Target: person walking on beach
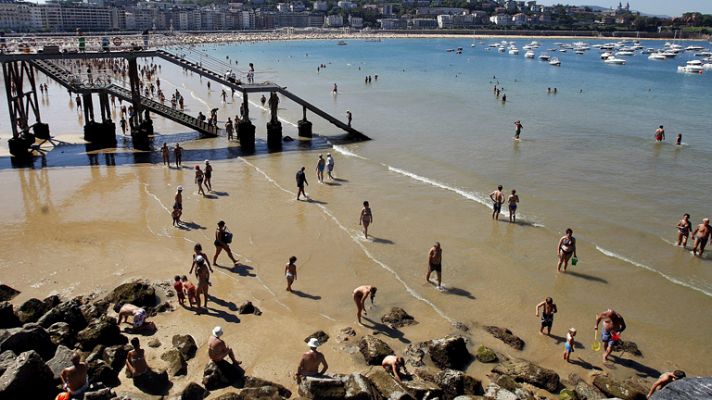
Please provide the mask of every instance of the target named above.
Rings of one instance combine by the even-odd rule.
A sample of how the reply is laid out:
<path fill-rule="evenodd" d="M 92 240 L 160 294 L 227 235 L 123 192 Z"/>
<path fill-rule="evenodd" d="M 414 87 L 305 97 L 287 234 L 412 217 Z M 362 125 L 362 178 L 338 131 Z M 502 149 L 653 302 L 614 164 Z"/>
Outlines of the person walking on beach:
<path fill-rule="evenodd" d="M 62 383 L 62 388 L 67 391 L 70 397 L 80 398 L 89 387 L 88 376 L 88 367 L 87 363 L 81 361 L 81 355 L 77 350 L 72 354 L 71 361 L 72 365 L 62 370 L 60 376 Z"/>
<path fill-rule="evenodd" d="M 557 271 L 561 272 L 561 268 L 563 264 L 563 271 L 566 272 L 568 263 L 572 256 L 575 258 L 577 257 L 576 248 L 576 239 L 572 236 L 573 232 L 571 228 L 567 228 L 564 236 L 560 240 L 557 248 L 557 252 L 559 260 L 557 266 Z"/>
<path fill-rule="evenodd" d="M 204 161 L 205 166 L 204 177 L 205 187 L 209 190 L 207 191 L 212 191 L 212 185 L 211 181 L 213 168 L 210 163 L 208 159 Z"/>
<path fill-rule="evenodd" d="M 297 269 L 295 263 L 297 261 L 297 257 L 291 256 L 288 263 L 285 266 L 285 275 L 287 283 L 286 291 L 292 292 L 292 288 L 291 286 L 297 278 Z"/>
<path fill-rule="evenodd" d="M 704 218 L 702 224 L 697 225 L 693 233 L 694 239 L 695 239 L 694 246 L 692 251 L 693 255 L 697 256 L 702 257 L 705 248 L 708 241 L 712 235 L 712 230 L 710 227 L 709 222 L 710 222 L 709 218 Z"/>
<path fill-rule="evenodd" d="M 318 339 L 311 337 L 308 342 L 309 351 L 303 354 L 296 373 L 296 379 L 298 384 L 301 384 L 302 379 L 309 377 L 323 376 L 328 369 L 328 364 L 323 354 L 317 350 L 320 344 Z"/>
<path fill-rule="evenodd" d="M 174 198 L 174 202 L 172 215 L 173 219 L 173 226 L 180 226 L 181 222 L 180 217 L 181 219 L 183 209 L 182 202 L 182 195 L 183 187 L 179 185 L 177 188 L 177 191 Z"/>
<path fill-rule="evenodd" d="M 211 361 L 218 363 L 222 361 L 228 356 L 231 360 L 234 366 L 241 365 L 241 362 L 237 361 L 233 351 L 221 338 L 224 333 L 222 327 L 218 326 L 213 328 L 212 333 L 208 341 L 208 354 Z"/>
<path fill-rule="evenodd" d="M 604 346 L 603 362 L 607 362 L 610 354 L 611 353 L 616 342 L 620 340 L 620 335 L 626 328 L 625 322 L 622 316 L 611 308 L 601 313 L 597 314 L 594 329 L 598 332 L 598 326 L 603 319 L 603 328 L 601 334 L 601 341 Z"/>
<path fill-rule="evenodd" d="M 372 305 L 374 303 L 374 299 L 377 291 L 376 287 L 368 285 L 364 285 L 354 289 L 353 294 L 353 299 L 356 304 L 357 308 L 357 317 L 359 324 L 363 325 L 361 319 L 361 315 L 367 315 L 365 307 L 366 300 L 370 297 Z"/>
<path fill-rule="evenodd" d="M 540 315 L 540 310 L 541 308 L 541 319 L 540 334 L 544 335 L 544 328 L 547 328 L 547 335 L 551 335 L 551 329 L 553 325 L 554 315 L 558 310 L 556 305 L 551 297 L 547 297 L 547 298 L 536 306 L 535 313 L 538 318 Z"/>
<path fill-rule="evenodd" d="M 404 358 L 399 356 L 393 355 L 389 355 L 384 358 L 382 362 L 382 366 L 386 372 L 392 374 L 397 381 L 402 383 L 402 379 L 401 376 L 406 377 L 410 375 L 410 374 L 407 370 Z"/>
<path fill-rule="evenodd" d="M 681 219 L 676 226 L 678 230 L 677 241 L 676 245 L 686 248 L 690 233 L 692 229 L 690 220 L 690 214 L 685 213 Z"/>
<path fill-rule="evenodd" d="M 300 195 L 302 195 L 302 193 L 307 200 L 309 198 L 308 197 L 304 190 L 304 184 L 308 185 L 308 183 L 305 172 L 305 167 L 301 167 L 301 169 L 297 172 L 296 177 L 296 181 L 298 189 L 297 198 L 297 200 L 300 200 Z"/>
<path fill-rule="evenodd" d="M 183 150 L 179 143 L 176 143 L 176 145 L 174 149 L 175 158 L 176 162 L 176 168 L 180 168 L 182 164 L 182 152 Z"/>
<path fill-rule="evenodd" d="M 330 180 L 334 180 L 334 178 L 332 174 L 334 167 L 334 160 L 331 154 L 329 152 L 327 155 L 326 164 L 328 176 Z"/>
<path fill-rule="evenodd" d="M 166 143 L 164 142 L 162 148 L 161 146 L 161 151 L 163 163 L 165 166 L 169 166 L 170 165 L 169 156 L 169 149 Z"/>
<path fill-rule="evenodd" d="M 205 196 L 205 192 L 203 189 L 204 174 L 199 165 L 195 165 L 195 182 L 198 186 L 198 194 L 203 194 L 201 195 Z"/>
<path fill-rule="evenodd" d="M 324 171 L 326 162 L 325 161 L 322 155 L 323 154 L 319 154 L 316 169 L 317 178 L 319 183 L 323 183 L 324 177 Z"/>
<path fill-rule="evenodd" d="M 661 142 L 665 140 L 665 131 L 663 125 L 660 125 L 658 129 L 656 130 L 655 134 L 655 138 L 657 142 Z"/>
<path fill-rule="evenodd" d="M 228 230 L 226 225 L 224 221 L 219 221 L 217 224 L 217 228 L 215 232 L 215 239 L 214 244 L 216 248 L 216 252 L 213 258 L 213 264 L 217 266 L 217 258 L 222 251 L 224 250 L 227 254 L 233 263 L 233 264 L 237 264 L 238 261 L 235 259 L 229 246 L 233 239 L 233 234 Z"/>
<path fill-rule="evenodd" d="M 510 195 L 507 200 L 508 204 L 509 214 L 509 219 L 510 223 L 512 223 L 516 222 L 516 212 L 519 201 L 519 198 L 517 194 L 516 195 L 516 190 L 512 190 Z"/>
<path fill-rule="evenodd" d="M 435 272 L 437 276 L 437 288 L 440 289 L 441 288 L 442 254 L 442 249 L 439 241 L 435 243 L 428 253 L 428 271 L 426 277 L 426 282 L 431 283 L 430 279 L 431 273 Z"/>
<path fill-rule="evenodd" d="M 498 220 L 499 215 L 501 211 L 501 206 L 504 201 L 504 196 L 502 192 L 503 186 L 498 184 L 498 188 L 489 195 L 490 198 L 493 202 L 493 211 L 492 218 Z"/>
<path fill-rule="evenodd" d="M 260 99 L 261 105 L 264 106 L 267 100 L 264 94 L 263 94 Z"/>
<path fill-rule="evenodd" d="M 570 354 L 575 351 L 574 346 L 575 348 L 575 343 L 574 338 L 576 335 L 576 328 L 570 328 L 566 336 L 565 346 L 565 350 L 563 354 L 563 358 L 566 362 L 570 363 Z"/>
<path fill-rule="evenodd" d="M 523 125 L 522 125 L 520 120 L 518 120 L 514 122 L 515 128 L 515 134 L 514 138 L 515 140 L 519 140 L 521 131 L 523 129 Z"/>
<path fill-rule="evenodd" d="M 347 121 L 348 127 L 351 127 L 352 118 L 352 114 L 349 109 L 346 111 Z"/>
<path fill-rule="evenodd" d="M 654 392 L 661 390 L 667 385 L 672 382 L 686 377 L 686 373 L 681 370 L 675 370 L 675 371 L 663 373 L 659 378 L 652 386 L 647 396 L 648 399 L 651 398 Z"/>
<path fill-rule="evenodd" d="M 338 94 L 338 88 L 336 83 L 334 83 L 332 93 L 333 94 L 335 95 Z"/>
<path fill-rule="evenodd" d="M 233 133 L 234 129 L 233 128 L 233 124 L 231 118 L 228 117 L 228 119 L 225 124 L 225 129 L 227 134 L 227 138 L 228 140 L 232 140 L 233 138 Z"/>
<path fill-rule="evenodd" d="M 360 214 L 359 225 L 363 227 L 365 238 L 368 238 L 368 229 L 369 225 L 373 223 L 373 217 L 368 200 L 363 202 L 363 207 Z"/>

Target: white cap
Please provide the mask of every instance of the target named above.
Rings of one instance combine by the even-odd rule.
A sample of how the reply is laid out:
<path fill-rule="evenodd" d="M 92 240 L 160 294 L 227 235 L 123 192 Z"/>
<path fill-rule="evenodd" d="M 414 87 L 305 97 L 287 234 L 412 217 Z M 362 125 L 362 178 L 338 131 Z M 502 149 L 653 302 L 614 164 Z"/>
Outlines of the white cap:
<path fill-rule="evenodd" d="M 182 191 L 183 190 L 183 186 L 179 185 L 177 188 L 178 191 Z"/>
<path fill-rule="evenodd" d="M 199 255 L 195 257 L 195 262 L 201 264 L 205 261 L 203 256 Z"/>
<path fill-rule="evenodd" d="M 209 160 L 205 160 L 204 164 L 205 162 L 205 164 L 209 164 Z"/>
<path fill-rule="evenodd" d="M 213 328 L 212 332 L 213 336 L 214 336 L 218 338 L 222 336 L 223 334 L 223 330 L 221 326 L 217 326 Z"/>
<path fill-rule="evenodd" d="M 314 349 L 320 346 L 319 340 L 313 337 L 309 339 L 308 344 L 309 347 Z"/>

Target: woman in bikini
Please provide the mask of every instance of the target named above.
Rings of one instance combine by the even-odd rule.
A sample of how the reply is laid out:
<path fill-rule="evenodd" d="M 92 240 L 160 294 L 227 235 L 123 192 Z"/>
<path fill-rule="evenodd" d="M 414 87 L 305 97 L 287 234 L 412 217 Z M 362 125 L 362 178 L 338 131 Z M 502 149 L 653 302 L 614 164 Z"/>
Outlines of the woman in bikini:
<path fill-rule="evenodd" d="M 365 304 L 368 298 L 370 297 L 372 305 L 378 288 L 369 285 L 365 285 L 354 289 L 353 294 L 353 298 L 355 303 L 357 307 L 357 317 L 359 324 L 363 325 L 361 320 L 362 314 L 367 315 L 365 308 Z"/>
<path fill-rule="evenodd" d="M 681 219 L 676 226 L 678 230 L 677 246 L 683 246 L 681 247 L 686 248 L 689 237 L 690 232 L 692 229 L 690 220 L 690 214 L 685 213 Z"/>
<path fill-rule="evenodd" d="M 217 258 L 222 251 L 224 250 L 235 265 L 238 261 L 234 258 L 229 245 L 232 240 L 232 233 L 228 230 L 224 221 L 218 221 L 218 226 L 215 233 L 215 237 L 214 244 L 216 248 L 215 254 L 213 258 L 213 264 L 217 266 Z"/>
<path fill-rule="evenodd" d="M 195 165 L 195 182 L 198 186 L 198 194 L 203 194 L 201 195 L 205 196 L 205 193 L 203 188 L 204 174 L 199 165 Z"/>
<path fill-rule="evenodd" d="M 565 273 L 567 269 L 568 263 L 572 256 L 577 257 L 576 252 L 576 239 L 572 236 L 573 232 L 571 228 L 566 228 L 566 235 L 561 238 L 558 245 L 557 251 L 559 260 L 557 266 L 557 271 L 561 272 L 562 264 Z"/>
<path fill-rule="evenodd" d="M 371 209 L 368 201 L 363 201 L 363 208 L 360 215 L 359 225 L 363 225 L 364 233 L 365 237 L 368 238 L 368 227 L 373 221 L 373 217 Z"/>
<path fill-rule="evenodd" d="M 297 269 L 295 263 L 297 261 L 297 257 L 291 256 L 288 263 L 285 267 L 285 276 L 287 281 L 287 285 L 286 290 L 292 293 L 292 288 L 291 286 L 297 278 Z"/>
<path fill-rule="evenodd" d="M 194 247 L 194 254 L 192 258 L 192 264 L 190 269 L 189 274 L 193 273 L 194 268 L 196 270 L 196 279 L 198 276 L 198 272 L 199 264 L 205 263 L 210 273 L 214 272 L 213 271 L 209 262 L 207 255 L 203 252 L 201 243 L 196 243 Z"/>

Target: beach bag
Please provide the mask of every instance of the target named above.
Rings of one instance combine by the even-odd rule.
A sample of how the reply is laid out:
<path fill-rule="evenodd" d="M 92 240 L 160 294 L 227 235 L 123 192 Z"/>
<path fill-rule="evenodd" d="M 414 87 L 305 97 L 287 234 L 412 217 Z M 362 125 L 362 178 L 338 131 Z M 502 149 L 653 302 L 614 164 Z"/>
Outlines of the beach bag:
<path fill-rule="evenodd" d="M 222 238 L 223 243 L 228 244 L 229 244 L 232 242 L 233 238 L 233 233 L 228 231 L 225 231 L 223 234 L 223 240 Z"/>

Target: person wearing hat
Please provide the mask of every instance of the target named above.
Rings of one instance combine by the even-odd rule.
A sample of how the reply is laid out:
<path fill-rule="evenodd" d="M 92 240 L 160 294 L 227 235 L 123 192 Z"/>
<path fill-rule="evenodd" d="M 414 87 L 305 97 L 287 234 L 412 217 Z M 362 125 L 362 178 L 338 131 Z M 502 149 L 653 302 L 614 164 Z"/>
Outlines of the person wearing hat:
<path fill-rule="evenodd" d="M 179 185 L 177 188 L 177 191 L 175 195 L 172 215 L 173 219 L 173 226 L 180 226 L 181 222 L 180 218 L 182 215 L 182 195 L 183 187 Z"/>
<path fill-rule="evenodd" d="M 296 374 L 297 383 L 301 383 L 302 378 L 319 376 L 324 374 L 328 368 L 328 364 L 323 354 L 317 350 L 317 349 L 320 344 L 317 338 L 311 337 L 308 342 L 308 347 L 311 349 L 303 354 Z M 319 369 L 321 365 L 322 369 Z"/>
<path fill-rule="evenodd" d="M 211 337 L 209 338 L 208 345 L 208 353 L 209 357 L 212 361 L 217 362 L 223 361 L 226 356 L 230 356 L 229 357 L 234 365 L 240 365 L 242 362 L 237 361 L 231 348 L 227 346 L 225 342 L 220 338 L 224 334 L 222 327 L 218 326 L 213 328 Z"/>
<path fill-rule="evenodd" d="M 213 169 L 209 161 L 210 160 L 205 160 L 204 175 L 205 181 L 204 183 L 208 191 L 212 191 L 212 185 L 211 181 L 212 173 Z"/>

